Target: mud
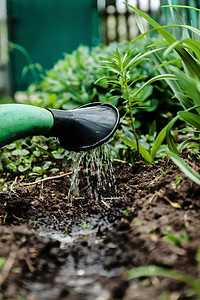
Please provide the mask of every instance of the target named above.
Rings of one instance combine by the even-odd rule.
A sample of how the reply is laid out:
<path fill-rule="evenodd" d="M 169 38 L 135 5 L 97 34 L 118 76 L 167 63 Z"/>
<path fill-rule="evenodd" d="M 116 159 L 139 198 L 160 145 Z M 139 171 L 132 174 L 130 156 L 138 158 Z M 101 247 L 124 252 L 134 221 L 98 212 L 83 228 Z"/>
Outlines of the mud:
<path fill-rule="evenodd" d="M 186 299 L 197 299 L 190 294 L 188 286 L 177 281 L 165 278 L 155 277 L 139 280 L 126 280 L 126 271 L 139 266 L 154 265 L 181 271 L 196 278 L 200 275 L 196 255 L 200 242 L 200 220 L 199 216 L 200 208 L 200 187 L 189 179 L 169 160 L 165 160 L 149 166 L 140 161 L 131 166 L 127 163 L 114 163 L 114 170 L 116 181 L 117 193 L 113 185 L 99 191 L 99 199 L 86 193 L 86 186 L 83 169 L 79 171 L 80 183 L 79 194 L 70 202 L 67 198 L 70 181 L 70 175 L 63 175 L 71 172 L 68 166 L 63 169 L 60 178 L 50 178 L 35 184 L 27 184 L 15 177 L 15 184 L 10 184 L 7 188 L 0 192 L 0 214 L 1 218 L 0 235 L 0 293 L 1 299 L 54 300 L 58 299 L 77 300 L 99 300 Z M 185 155 L 186 160 L 198 173 L 200 169 L 200 161 L 194 157 L 188 160 Z M 165 238 L 169 234 L 180 238 L 177 243 L 173 243 Z M 95 186 L 95 177 L 91 179 L 91 184 Z"/>

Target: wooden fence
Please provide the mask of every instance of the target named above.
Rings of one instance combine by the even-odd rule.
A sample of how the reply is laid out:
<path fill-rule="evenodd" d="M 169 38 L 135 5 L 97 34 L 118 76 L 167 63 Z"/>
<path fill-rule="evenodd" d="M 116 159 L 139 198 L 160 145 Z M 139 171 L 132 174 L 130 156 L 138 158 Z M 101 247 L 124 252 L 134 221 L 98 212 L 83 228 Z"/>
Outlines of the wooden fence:
<path fill-rule="evenodd" d="M 130 40 L 134 38 L 134 37 L 138 35 L 138 28 L 136 24 L 136 19 L 134 11 L 126 5 L 121 1 L 115 0 L 99 0 L 99 9 L 101 17 L 102 23 L 101 21 L 102 29 L 101 27 L 102 37 L 102 41 L 107 44 L 114 41 Z M 158 14 L 158 10 L 160 5 L 160 0 L 125 0 L 125 2 L 138 8 L 150 15 L 156 16 Z M 145 29 L 148 29 L 149 25 L 148 23 L 144 21 L 144 25 Z"/>
<path fill-rule="evenodd" d="M 124 2 L 138 8 L 155 19 L 162 25 L 172 23 L 170 9 L 168 8 L 160 8 L 161 5 L 169 4 L 168 0 L 97 0 L 99 8 L 101 23 L 102 41 L 106 44 L 114 41 L 131 40 L 138 35 L 139 31 L 136 22 L 135 12 L 122 2 Z M 190 9 L 178 8 L 179 13 L 183 16 L 188 24 L 192 23 L 194 26 L 198 27 L 198 19 L 199 17 L 198 12 Z M 172 5 L 183 5 L 195 7 L 200 9 L 200 0 L 171 0 Z M 145 30 L 149 29 L 149 24 L 142 18 Z"/>

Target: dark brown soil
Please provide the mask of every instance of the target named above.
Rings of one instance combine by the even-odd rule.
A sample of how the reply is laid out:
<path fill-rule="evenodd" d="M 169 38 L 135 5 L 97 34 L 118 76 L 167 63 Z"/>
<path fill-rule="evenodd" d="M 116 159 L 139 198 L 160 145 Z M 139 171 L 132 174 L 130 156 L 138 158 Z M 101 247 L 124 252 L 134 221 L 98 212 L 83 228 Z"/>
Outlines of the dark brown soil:
<path fill-rule="evenodd" d="M 32 185 L 24 185 L 17 177 L 14 183 L 9 185 L 6 190 L 0 192 L 0 215 L 1 219 L 0 234 L 0 263 L 5 258 L 5 264 L 0 267 L 0 299 L 54 300 L 59 299 L 76 300 L 111 300 L 120 299 L 124 300 L 167 299 L 197 299 L 194 295 L 190 295 L 188 286 L 172 279 L 157 277 L 151 277 L 147 280 L 126 280 L 124 276 L 127 270 L 141 266 L 154 265 L 181 271 L 196 278 L 200 275 L 196 255 L 200 243 L 200 187 L 189 179 L 168 159 L 155 164 L 147 165 L 142 162 L 135 163 L 132 167 L 126 163 L 114 164 L 114 170 L 116 179 L 117 195 L 114 191 L 114 187 L 107 186 L 105 190 L 99 191 L 100 196 L 98 201 L 91 197 L 85 195 L 85 181 L 83 169 L 80 173 L 80 188 L 79 195 L 70 204 L 67 195 L 71 177 L 65 176 L 55 179 L 51 179 Z M 200 161 L 194 158 L 186 161 L 196 170 L 200 172 Z M 175 244 L 165 239 L 170 233 L 172 237 L 180 237 Z M 63 172 L 67 173 L 70 169 L 66 167 Z M 95 184 L 94 177 L 91 184 Z"/>

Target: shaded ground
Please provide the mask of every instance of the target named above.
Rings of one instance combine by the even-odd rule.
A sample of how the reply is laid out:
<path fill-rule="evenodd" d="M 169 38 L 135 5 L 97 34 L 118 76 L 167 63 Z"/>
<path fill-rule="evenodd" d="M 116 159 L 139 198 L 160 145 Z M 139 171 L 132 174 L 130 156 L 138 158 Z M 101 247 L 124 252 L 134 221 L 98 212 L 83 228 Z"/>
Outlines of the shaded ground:
<path fill-rule="evenodd" d="M 71 204 L 67 198 L 67 193 L 70 182 L 70 177 L 64 176 L 55 179 L 51 179 L 32 185 L 25 185 L 16 178 L 17 187 L 13 184 L 5 191 L 0 193 L 0 213 L 1 217 L 0 236 L 0 286 L 0 299 L 19 299 L 38 300 L 43 299 L 54 300 L 58 299 L 83 300 L 111 300 L 120 299 L 125 300 L 160 299 L 197 299 L 190 295 L 188 286 L 171 279 L 156 277 L 141 281 L 135 280 L 127 281 L 124 276 L 126 271 L 139 266 L 155 265 L 181 271 L 198 278 L 199 272 L 196 255 L 200 242 L 200 187 L 187 178 L 170 160 L 151 165 L 145 165 L 142 161 L 130 166 L 125 163 L 113 165 L 116 179 L 117 195 L 114 191 L 113 185 L 98 193 L 102 196 L 98 201 L 86 195 L 84 170 L 80 170 L 80 196 L 75 198 Z M 200 161 L 194 158 L 186 161 L 200 173 Z M 95 177 L 90 180 L 95 186 Z M 70 172 L 67 168 L 62 172 Z M 167 236 L 171 241 L 165 240 Z M 177 208 L 172 206 L 182 206 Z"/>

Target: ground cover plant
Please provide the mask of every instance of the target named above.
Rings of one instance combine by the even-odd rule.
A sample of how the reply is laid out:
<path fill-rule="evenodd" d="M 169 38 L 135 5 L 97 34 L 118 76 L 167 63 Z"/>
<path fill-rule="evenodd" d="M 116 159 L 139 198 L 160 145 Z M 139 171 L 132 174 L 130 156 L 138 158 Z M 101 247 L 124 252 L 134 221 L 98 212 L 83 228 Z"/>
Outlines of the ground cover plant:
<path fill-rule="evenodd" d="M 134 51 L 134 44 L 125 43 L 108 46 L 100 46 L 94 49 L 98 54 L 94 61 L 88 49 L 83 46 L 72 54 L 68 55 L 50 70 L 39 85 L 32 86 L 27 93 L 32 102 L 31 91 L 37 92 L 37 101 L 33 104 L 58 108 L 71 108 L 81 104 L 85 101 L 110 101 L 118 106 L 121 116 L 121 125 L 109 146 L 109 155 L 113 156 L 112 167 L 106 169 L 106 176 L 99 185 L 98 160 L 89 153 L 89 160 L 94 169 L 85 161 L 75 174 L 79 176 L 79 184 L 72 200 L 67 196 L 72 182 L 70 159 L 76 164 L 75 156 L 60 148 L 52 138 L 34 137 L 18 141 L 1 149 L 0 234 L 0 299 L 44 299 L 123 300 L 160 299 L 164 300 L 181 299 L 200 299 L 199 266 L 200 241 L 199 236 L 199 205 L 200 186 L 198 180 L 200 169 L 199 151 L 198 104 L 198 86 L 199 80 L 193 71 L 181 63 L 187 50 L 194 65 L 198 63 L 197 51 L 198 45 L 191 35 L 184 49 L 177 48 L 182 56 L 170 52 L 167 57 L 162 55 L 181 43 L 168 45 L 156 36 L 148 41 L 150 47 L 146 49 L 147 41 L 139 39 L 144 48 Z M 157 25 L 155 30 L 169 37 L 164 28 Z M 92 78 L 90 83 L 84 85 L 86 78 Z M 109 165 L 102 155 L 104 166 Z M 104 63 L 100 62 L 100 56 L 104 58 Z M 67 85 L 71 86 L 67 95 Z M 87 97 L 93 92 L 95 97 Z M 161 66 L 154 71 L 156 64 Z M 97 80 L 103 77 L 110 80 Z M 162 122 L 158 120 L 163 113 Z M 197 88 L 188 90 L 193 85 Z M 168 88 L 168 84 L 172 89 L 172 93 Z M 100 196 L 96 197 L 95 190 Z"/>

